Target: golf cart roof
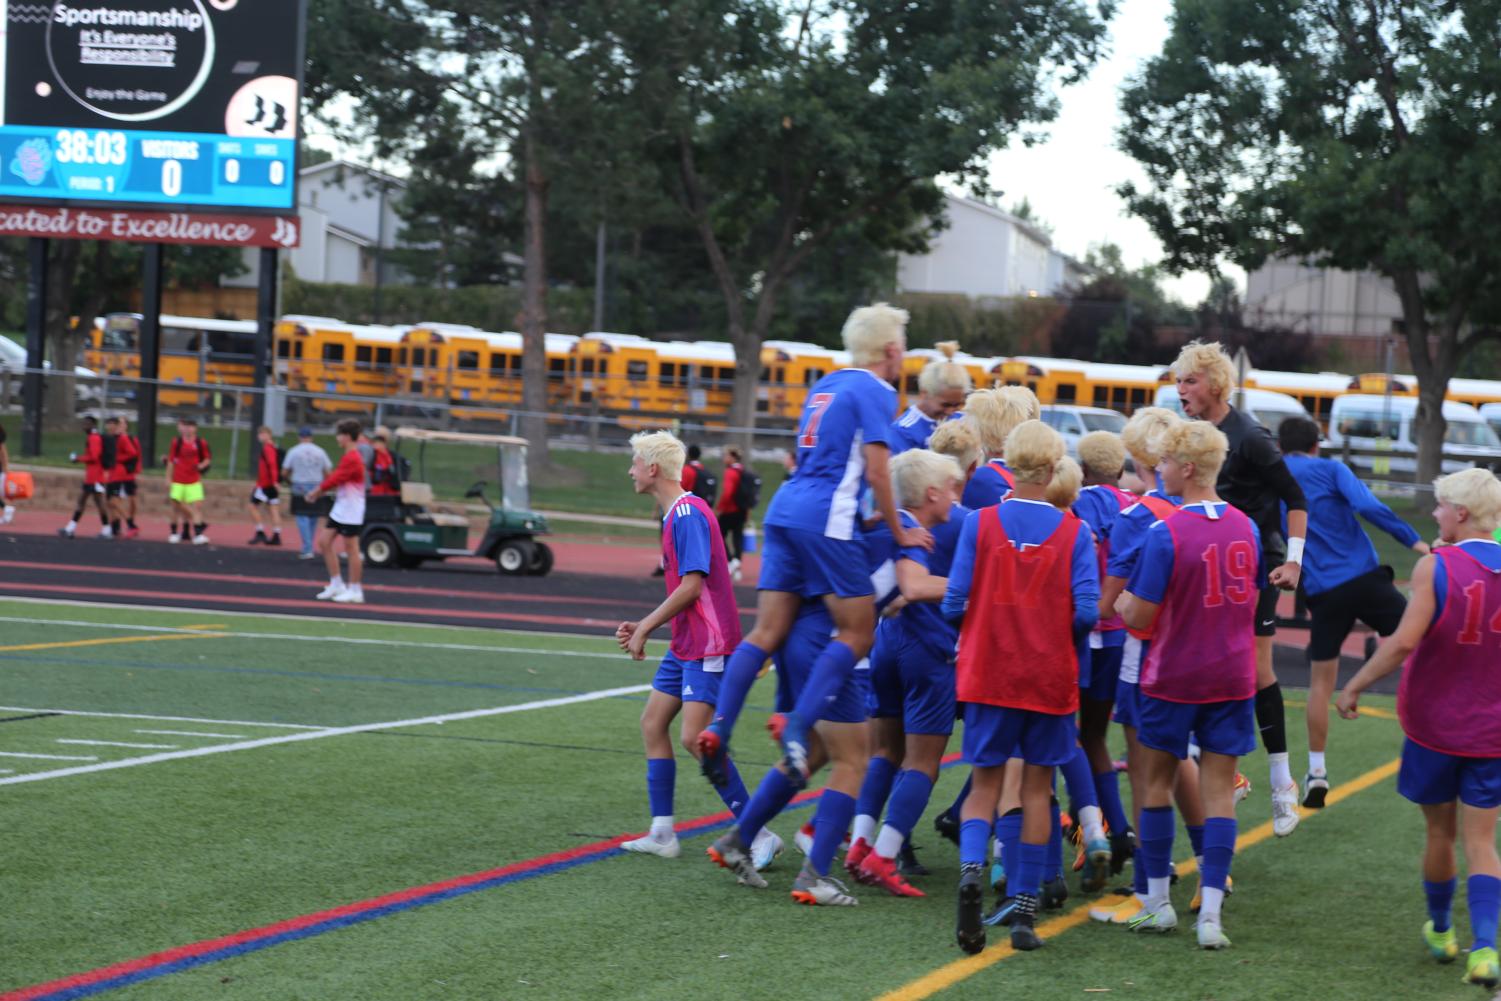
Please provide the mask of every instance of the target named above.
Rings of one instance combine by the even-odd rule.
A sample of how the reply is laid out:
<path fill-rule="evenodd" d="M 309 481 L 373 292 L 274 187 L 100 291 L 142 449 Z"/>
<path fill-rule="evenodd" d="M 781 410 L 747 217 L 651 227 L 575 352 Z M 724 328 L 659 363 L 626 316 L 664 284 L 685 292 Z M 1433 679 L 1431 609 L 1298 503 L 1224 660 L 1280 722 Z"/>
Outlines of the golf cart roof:
<path fill-rule="evenodd" d="M 526 438 L 503 435 L 435 430 L 402 426 L 395 429 L 397 438 L 433 442 L 481 445 L 497 445 L 526 446 L 530 444 Z"/>

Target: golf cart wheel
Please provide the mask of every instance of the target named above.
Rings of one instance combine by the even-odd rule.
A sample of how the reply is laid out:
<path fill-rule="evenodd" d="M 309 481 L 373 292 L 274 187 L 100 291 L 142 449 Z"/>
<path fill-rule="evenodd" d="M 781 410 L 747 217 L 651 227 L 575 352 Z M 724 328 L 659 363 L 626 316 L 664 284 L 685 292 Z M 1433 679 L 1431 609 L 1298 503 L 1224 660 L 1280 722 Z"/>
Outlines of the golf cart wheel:
<path fill-rule="evenodd" d="M 499 572 L 504 575 L 516 575 L 525 574 L 536 558 L 534 543 L 528 539 L 513 539 L 502 543 L 496 552 L 495 560 Z"/>
<path fill-rule="evenodd" d="M 554 560 L 554 554 L 550 547 L 544 543 L 534 542 L 534 557 L 526 572 L 530 575 L 543 576 L 549 573 L 553 566 Z"/>
<path fill-rule="evenodd" d="M 363 542 L 363 554 L 366 563 L 373 567 L 386 568 L 397 565 L 401 555 L 397 540 L 392 533 L 385 531 L 375 531 L 366 536 Z"/>

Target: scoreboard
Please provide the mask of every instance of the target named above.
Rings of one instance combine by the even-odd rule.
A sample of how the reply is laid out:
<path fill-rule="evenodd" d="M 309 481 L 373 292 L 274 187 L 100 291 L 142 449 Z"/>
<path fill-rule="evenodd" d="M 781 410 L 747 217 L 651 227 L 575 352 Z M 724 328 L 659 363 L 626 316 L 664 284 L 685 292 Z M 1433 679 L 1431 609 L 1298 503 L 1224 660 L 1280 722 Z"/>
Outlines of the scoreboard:
<path fill-rule="evenodd" d="M 49 4 L 0 0 L 5 35 L 0 50 L 0 200 L 8 202 L 153 208 L 186 207 L 279 212 L 294 211 L 303 54 L 304 0 L 63 0 Z"/>

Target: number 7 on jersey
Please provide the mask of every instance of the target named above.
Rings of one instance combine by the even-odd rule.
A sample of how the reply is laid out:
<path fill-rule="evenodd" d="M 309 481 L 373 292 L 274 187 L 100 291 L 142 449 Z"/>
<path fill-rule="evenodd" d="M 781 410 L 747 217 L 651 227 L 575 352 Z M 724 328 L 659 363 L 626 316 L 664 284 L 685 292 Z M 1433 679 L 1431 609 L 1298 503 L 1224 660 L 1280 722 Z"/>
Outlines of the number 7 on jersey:
<path fill-rule="evenodd" d="M 816 447 L 818 438 L 818 429 L 824 414 L 835 398 L 836 394 L 832 393 L 817 393 L 810 397 L 807 404 L 809 410 L 803 430 L 798 439 L 798 447 L 811 448 Z"/>

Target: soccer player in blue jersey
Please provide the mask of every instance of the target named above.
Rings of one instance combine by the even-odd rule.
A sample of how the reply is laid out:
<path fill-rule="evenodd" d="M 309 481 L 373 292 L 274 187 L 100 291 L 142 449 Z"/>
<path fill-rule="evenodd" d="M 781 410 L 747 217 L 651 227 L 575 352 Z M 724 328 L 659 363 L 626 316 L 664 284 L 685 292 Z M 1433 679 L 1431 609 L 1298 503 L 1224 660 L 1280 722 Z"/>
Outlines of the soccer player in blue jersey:
<path fill-rule="evenodd" d="M 635 492 L 651 495 L 664 512 L 662 541 L 668 593 L 664 601 L 641 621 L 621 623 L 615 633 L 620 646 L 639 661 L 651 631 L 671 622 L 673 643 L 658 667 L 640 724 L 647 757 L 647 787 L 652 819 L 647 835 L 621 844 L 626 851 L 672 858 L 681 852 L 674 826 L 675 761 L 669 727 L 681 712 L 681 742 L 692 753 L 696 752 L 696 736 L 711 718 L 725 656 L 739 640 L 740 623 L 723 544 L 708 504 L 684 490 L 680 481 L 686 453 L 681 442 L 665 430 L 632 436 L 633 459 L 629 471 Z M 738 814 L 749 798 L 732 761 L 726 763 L 729 781 L 718 788 L 727 808 Z M 753 858 L 767 864 L 780 848 L 780 839 L 770 831 L 762 831 L 760 843 L 752 845 Z"/>
<path fill-rule="evenodd" d="M 882 303 L 854 310 L 846 322 L 842 337 L 855 365 L 821 378 L 809 391 L 795 439 L 798 455 L 797 470 L 774 496 L 763 520 L 765 542 L 760 573 L 756 625 L 728 661 L 714 721 L 698 736 L 704 772 L 714 784 L 721 784 L 732 731 L 760 667 L 787 637 L 806 597 L 823 599 L 838 633 L 814 661 L 796 707 L 786 717 L 781 743 L 791 782 L 805 783 L 810 770 L 807 733 L 821 717 L 828 700 L 844 686 L 856 664 L 868 654 L 873 638 L 876 615 L 865 544 L 856 525 L 861 481 L 869 483 L 879 511 L 900 545 L 931 545 L 931 535 L 926 529 L 901 527 L 891 492 L 887 440 L 898 397 L 890 381 L 900 376 L 905 349 L 906 312 Z M 824 793 L 819 811 L 844 812 L 842 828 L 848 828 L 862 772 L 848 789 L 832 784 Z M 739 874 L 748 858 L 741 845 L 728 844 L 722 855 Z"/>
<path fill-rule="evenodd" d="M 1040 417 L 1040 406 L 1034 393 L 1024 386 L 1007 386 L 998 388 L 977 390 L 966 399 L 964 408 L 965 420 L 970 422 L 978 433 L 988 461 L 978 469 L 967 484 L 961 502 L 972 510 L 998 503 L 1008 494 L 1014 485 L 1014 479 L 1005 460 L 1005 443 L 1011 431 L 1022 423 Z"/>
<path fill-rule="evenodd" d="M 972 381 L 965 367 L 951 361 L 958 348 L 957 342 L 942 342 L 935 346 L 944 356 L 944 360 L 934 360 L 925 365 L 917 377 L 918 396 L 892 425 L 888 443 L 892 457 L 908 449 L 929 447 L 929 439 L 940 424 L 954 417 L 972 388 Z"/>
<path fill-rule="evenodd" d="M 1407 602 L 1395 586 L 1390 568 L 1379 567 L 1375 548 L 1357 520 L 1357 514 L 1418 553 L 1427 555 L 1429 548 L 1415 530 L 1379 501 L 1344 463 L 1319 457 L 1319 427 L 1311 419 L 1293 417 L 1282 422 L 1277 433 L 1288 471 L 1296 478 L 1307 502 L 1307 538 L 1301 581 L 1312 620 L 1309 645 L 1311 676 L 1306 720 L 1309 740 L 1309 763 L 1304 785 L 1303 807 L 1323 808 L 1329 787 L 1325 756 L 1328 736 L 1328 707 L 1334 689 L 1340 650 L 1357 619 L 1388 637 L 1398 628 Z"/>

